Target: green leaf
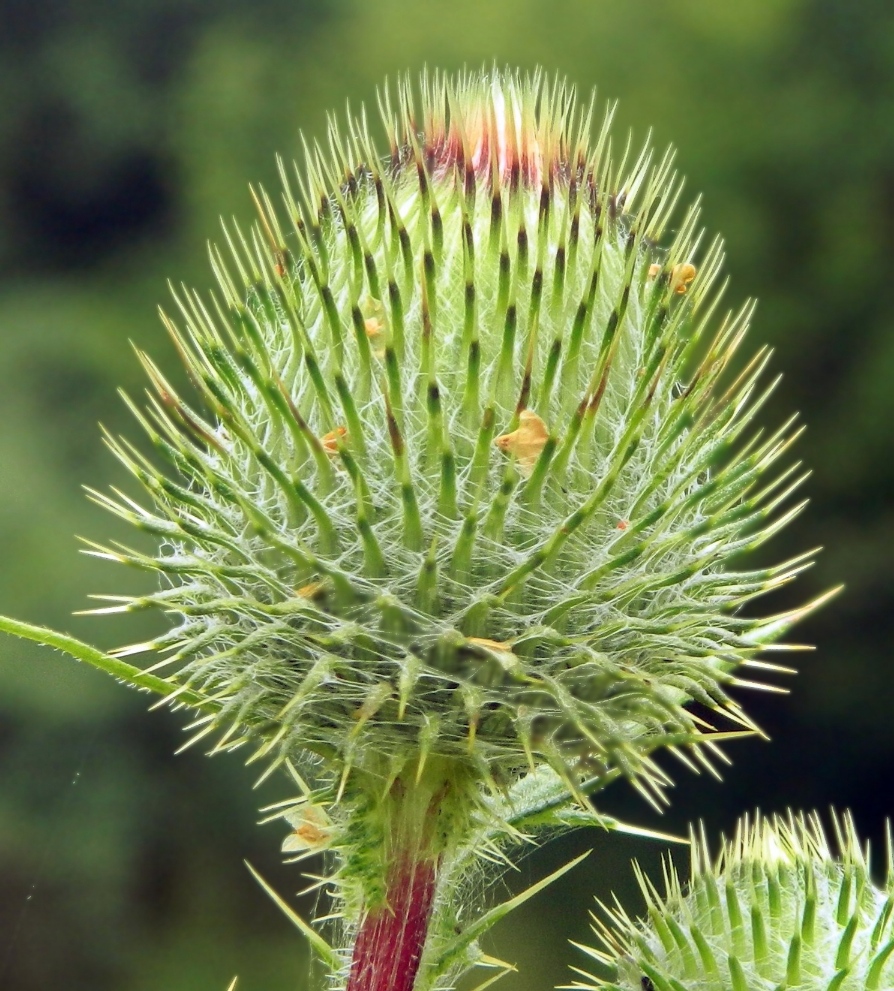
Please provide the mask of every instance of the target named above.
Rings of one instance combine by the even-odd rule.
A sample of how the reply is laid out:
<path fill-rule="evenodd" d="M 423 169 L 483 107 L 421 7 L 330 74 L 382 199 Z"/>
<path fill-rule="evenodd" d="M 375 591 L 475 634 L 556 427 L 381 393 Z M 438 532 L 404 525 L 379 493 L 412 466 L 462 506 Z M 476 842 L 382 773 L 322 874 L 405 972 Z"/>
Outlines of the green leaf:
<path fill-rule="evenodd" d="M 468 946 L 494 925 L 515 909 L 519 907 L 535 895 L 575 867 L 588 857 L 591 851 L 587 851 L 515 896 L 489 910 L 472 923 L 454 940 L 448 944 L 435 963 L 433 972 L 442 975 Z"/>
<path fill-rule="evenodd" d="M 185 689 L 170 681 L 145 672 L 138 668 L 65 634 L 19 621 L 0 615 L 0 631 L 59 650 L 138 689 L 148 691 L 167 697 L 176 696 L 176 700 L 184 705 L 207 712 L 216 712 L 220 707 L 192 689 Z"/>
<path fill-rule="evenodd" d="M 334 973 L 341 969 L 343 962 L 339 956 L 326 940 L 294 911 L 246 860 L 246 866 L 256 880 L 275 903 L 288 918 L 304 935 L 308 940 L 312 948 L 320 958 Z"/>

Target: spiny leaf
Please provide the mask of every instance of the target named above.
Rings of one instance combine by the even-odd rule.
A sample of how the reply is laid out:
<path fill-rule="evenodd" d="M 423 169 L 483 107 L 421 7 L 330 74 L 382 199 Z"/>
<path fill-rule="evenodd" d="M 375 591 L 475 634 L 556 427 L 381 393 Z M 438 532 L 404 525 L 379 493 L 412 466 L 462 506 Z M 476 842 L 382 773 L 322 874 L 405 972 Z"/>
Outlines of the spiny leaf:
<path fill-rule="evenodd" d="M 201 711 L 216 713 L 220 707 L 199 693 L 148 673 L 115 657 L 104 653 L 74 638 L 43 627 L 35 626 L 0 615 L 0 631 L 59 650 L 136 688 L 152 692 L 168 699 L 175 695 L 178 702 Z"/>
<path fill-rule="evenodd" d="M 529 887 L 519 894 L 492 908 L 468 925 L 457 939 L 450 942 L 442 952 L 435 968 L 440 971 L 446 970 L 452 960 L 459 956 L 463 950 L 504 917 L 579 864 L 590 855 L 589 850 Z"/>
<path fill-rule="evenodd" d="M 307 939 L 312 949 L 319 958 L 334 972 L 338 971 L 342 965 L 342 961 L 338 954 L 314 928 L 306 922 L 287 904 L 251 865 L 246 861 L 246 865 L 251 874 L 264 890 L 287 917 L 302 933 Z"/>

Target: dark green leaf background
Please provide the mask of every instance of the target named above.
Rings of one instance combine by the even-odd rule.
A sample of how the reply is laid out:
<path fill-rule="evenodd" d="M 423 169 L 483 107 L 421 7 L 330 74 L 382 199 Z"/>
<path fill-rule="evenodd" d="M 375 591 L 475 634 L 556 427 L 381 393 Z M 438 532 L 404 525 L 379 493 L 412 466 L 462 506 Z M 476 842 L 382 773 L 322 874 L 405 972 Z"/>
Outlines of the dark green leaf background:
<path fill-rule="evenodd" d="M 453 69 L 493 62 L 560 70 L 580 88 L 621 100 L 618 130 L 677 144 L 691 192 L 703 191 L 707 226 L 727 236 L 732 303 L 754 294 L 761 300 L 751 346 L 770 341 L 784 379 L 766 416 L 769 424 L 798 409 L 810 428 L 796 451 L 813 469 L 810 509 L 776 542 L 775 555 L 825 544 L 818 566 L 777 600 L 778 609 L 844 580 L 846 592 L 799 631 L 819 651 L 801 656 L 792 696 L 747 698 L 773 741 L 730 745 L 735 762 L 722 785 L 680 770 L 672 810 L 660 819 L 619 785 L 605 798 L 611 809 L 647 826 L 681 830 L 691 818 L 725 829 L 747 808 L 850 806 L 865 834 L 877 840 L 894 808 L 894 731 L 889 646 L 894 630 L 894 442 L 894 9 L 888 0 L 751 0 L 625 0 L 327 0 L 0 0 L 0 611 L 64 629 L 106 647 L 150 633 L 151 621 L 72 618 L 89 591 L 135 591 L 145 579 L 79 555 L 73 535 L 125 537 L 121 529 L 84 499 L 80 487 L 124 481 L 100 442 L 96 422 L 134 434 L 115 389 L 142 390 L 131 339 L 169 368 L 176 361 L 155 314 L 170 278 L 208 287 L 205 241 L 217 236 L 219 214 L 251 219 L 247 180 L 275 185 L 274 152 L 297 156 L 299 130 L 322 136 L 326 111 L 369 101 L 384 75 L 428 65 Z M 275 782 L 252 794 L 252 774 L 234 757 L 172 756 L 183 739 L 181 716 L 146 712 L 148 700 L 52 654 L 6 639 L 0 642 L 0 986 L 15 991 L 223 991 L 238 972 L 241 991 L 299 991 L 308 985 L 303 941 L 251 879 L 241 860 L 248 859 L 286 895 L 303 887 L 296 871 L 278 866 L 279 826 L 255 827 L 256 806 L 284 794 Z M 594 841 L 598 853 L 498 929 L 491 951 L 520 965 L 505 991 L 544 989 L 569 978 L 568 964 L 582 961 L 566 940 L 584 938 L 592 895 L 615 887 L 634 909 L 628 859 L 657 863 L 659 846 L 579 833 L 531 855 L 499 885 L 516 891 Z"/>

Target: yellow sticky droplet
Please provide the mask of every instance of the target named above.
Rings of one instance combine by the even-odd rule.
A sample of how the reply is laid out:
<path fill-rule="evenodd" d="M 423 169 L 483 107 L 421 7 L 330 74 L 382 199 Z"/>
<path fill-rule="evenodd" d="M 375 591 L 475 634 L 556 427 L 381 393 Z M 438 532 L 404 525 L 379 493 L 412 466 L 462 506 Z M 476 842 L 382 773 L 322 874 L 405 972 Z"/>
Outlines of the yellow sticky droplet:
<path fill-rule="evenodd" d="M 326 581 L 318 581 L 307 584 L 296 590 L 296 595 L 303 598 L 311 599 L 316 597 L 326 586 Z"/>
<path fill-rule="evenodd" d="M 548 439 L 548 430 L 543 420 L 533 411 L 526 409 L 520 413 L 519 426 L 516 430 L 496 438 L 494 442 L 499 449 L 516 457 L 520 467 L 526 475 L 530 474 Z"/>
<path fill-rule="evenodd" d="M 368 295 L 360 304 L 360 310 L 364 320 L 364 329 L 367 336 L 374 342 L 378 342 L 387 329 L 385 309 L 381 301 Z"/>
<path fill-rule="evenodd" d="M 520 660 L 513 651 L 511 643 L 487 638 L 473 637 L 467 637 L 466 642 L 487 652 L 499 665 L 504 672 L 516 677 L 521 670 Z"/>
<path fill-rule="evenodd" d="M 382 360 L 385 355 L 387 325 L 385 309 L 381 301 L 368 295 L 360 304 L 361 313 L 364 319 L 364 330 L 367 337 L 373 347 L 372 352 L 377 359 Z"/>
<path fill-rule="evenodd" d="M 288 270 L 287 263 L 287 256 L 285 250 L 280 248 L 273 248 L 272 253 L 273 268 L 277 277 L 281 279 L 285 278 Z"/>
<path fill-rule="evenodd" d="M 330 844 L 333 836 L 333 823 L 322 807 L 315 805 L 305 805 L 296 811 L 286 813 L 285 817 L 294 831 L 287 836 L 282 845 L 282 853 L 301 853 L 307 851 L 316 851 L 324 849 Z"/>
<path fill-rule="evenodd" d="M 494 639 L 475 637 L 467 637 L 468 642 L 484 647 L 488 649 L 498 651 L 511 652 L 511 646 L 509 642 L 492 640 Z"/>
<path fill-rule="evenodd" d="M 696 267 L 690 263 L 681 263 L 674 266 L 671 271 L 670 284 L 673 291 L 677 294 L 685 294 L 689 285 L 694 279 L 697 273 Z M 648 279 L 654 279 L 661 273 L 663 266 L 659 263 L 652 263 L 648 270 Z"/>
<path fill-rule="evenodd" d="M 325 452 L 330 455 L 335 455 L 338 453 L 339 441 L 347 441 L 347 431 L 345 427 L 339 426 L 321 437 L 320 441 Z"/>
<path fill-rule="evenodd" d="M 696 267 L 689 263 L 684 263 L 673 266 L 671 276 L 671 288 L 678 294 L 684 294 L 697 273 Z"/>

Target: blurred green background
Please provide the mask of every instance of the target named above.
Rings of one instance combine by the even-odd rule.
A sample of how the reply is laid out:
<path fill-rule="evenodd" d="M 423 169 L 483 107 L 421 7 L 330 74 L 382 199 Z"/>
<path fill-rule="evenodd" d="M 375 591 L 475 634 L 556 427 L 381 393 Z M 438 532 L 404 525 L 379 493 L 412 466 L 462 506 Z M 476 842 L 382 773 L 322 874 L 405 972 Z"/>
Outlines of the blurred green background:
<path fill-rule="evenodd" d="M 0 611 L 65 629 L 107 647 L 140 636 L 148 627 L 71 616 L 91 591 L 137 590 L 142 579 L 78 554 L 73 534 L 124 536 L 80 491 L 124 481 L 100 443 L 96 423 L 135 434 L 115 388 L 143 389 L 130 339 L 171 367 L 175 359 L 154 313 L 170 277 L 207 288 L 206 240 L 217 236 L 219 214 L 251 220 L 248 180 L 275 185 L 274 153 L 298 155 L 298 131 L 320 136 L 327 110 L 371 101 L 384 75 L 429 64 L 451 69 L 493 62 L 560 70 L 581 90 L 620 99 L 619 128 L 677 145 L 690 190 L 704 192 L 706 225 L 727 237 L 732 304 L 754 294 L 761 300 L 751 346 L 770 341 L 784 380 L 764 418 L 769 424 L 798 409 L 810 428 L 796 452 L 813 468 L 810 509 L 775 542 L 774 557 L 825 544 L 818 566 L 775 604 L 780 608 L 844 580 L 847 592 L 798 631 L 819 650 L 801 657 L 791 696 L 746 699 L 773 740 L 736 743 L 724 784 L 679 772 L 673 808 L 661 819 L 619 785 L 605 796 L 606 807 L 645 825 L 674 830 L 699 817 L 715 832 L 748 808 L 850 806 L 862 831 L 877 841 L 894 806 L 894 729 L 890 645 L 894 628 L 894 444 L 894 7 L 889 0 L 625 0 L 414 0 L 0 0 Z M 284 794 L 275 782 L 252 794 L 252 776 L 235 757 L 206 760 L 199 751 L 172 756 L 184 738 L 178 714 L 147 712 L 147 700 L 61 658 L 4 638 L 0 645 L 0 986 L 11 991 L 222 991 L 237 973 L 241 991 L 298 991 L 307 985 L 307 963 L 301 939 L 252 881 L 241 861 L 248 859 L 287 895 L 303 886 L 296 872 L 277 864 L 281 827 L 255 825 L 257 806 Z M 598 854 L 496 931 L 491 951 L 520 965 L 505 991 L 550 988 L 584 960 L 566 941 L 585 937 L 592 896 L 615 888 L 634 910 L 629 858 L 656 864 L 660 846 L 577 833 L 530 855 L 503 883 L 515 890 L 591 844 Z"/>

